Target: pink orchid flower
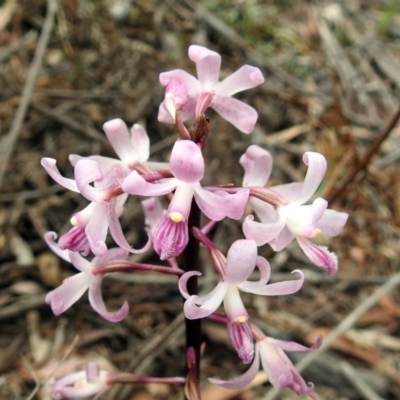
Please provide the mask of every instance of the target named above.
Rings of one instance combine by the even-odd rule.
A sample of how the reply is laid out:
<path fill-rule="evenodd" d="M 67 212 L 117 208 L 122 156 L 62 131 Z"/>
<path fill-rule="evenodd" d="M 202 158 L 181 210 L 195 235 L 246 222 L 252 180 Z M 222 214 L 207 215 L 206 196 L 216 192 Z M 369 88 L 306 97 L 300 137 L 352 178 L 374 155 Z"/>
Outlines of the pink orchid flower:
<path fill-rule="evenodd" d="M 322 155 L 314 152 L 306 152 L 303 157 L 303 161 L 308 167 L 307 173 L 303 183 L 298 182 L 267 188 L 278 195 L 281 200 L 280 205 L 274 207 L 258 198 L 251 197 L 249 202 L 261 222 L 255 222 L 253 216 L 249 216 L 244 220 L 243 229 L 246 238 L 255 240 L 258 246 L 269 243 L 275 251 L 280 251 L 296 239 L 300 246 L 311 262 L 320 267 L 326 268 L 329 275 L 334 274 L 338 268 L 338 263 L 336 255 L 323 246 L 317 246 L 309 240 L 322 233 L 328 236 L 337 236 L 343 228 L 348 218 L 348 214 L 327 209 L 327 201 L 319 197 L 310 204 L 306 204 L 313 196 L 321 183 L 327 168 L 326 158 Z M 240 162 L 245 171 L 243 186 L 247 187 L 264 186 L 268 180 L 272 169 L 272 158 L 268 151 L 252 144 L 241 158 Z"/>
<path fill-rule="evenodd" d="M 234 194 L 229 194 L 221 190 L 212 192 L 202 188 L 200 182 L 204 175 L 204 160 L 199 147 L 194 142 L 187 140 L 180 140 L 175 143 L 170 158 L 170 170 L 174 177 L 163 179 L 153 183 L 148 182 L 136 171 L 132 171 L 121 183 L 123 191 L 132 195 L 153 196 L 164 195 L 176 190 L 166 213 L 154 230 L 153 241 L 154 248 L 162 260 L 178 256 L 184 249 L 188 241 L 188 226 L 187 222 L 191 207 L 192 199 L 195 199 L 199 207 L 207 217 L 214 221 L 219 221 L 226 217 L 238 220 L 243 215 L 249 193 L 248 189 L 241 190 Z"/>
<path fill-rule="evenodd" d="M 221 55 L 202 46 L 192 45 L 189 49 L 189 57 L 196 65 L 198 79 L 180 69 L 165 72 L 160 74 L 160 84 L 166 88 L 166 98 L 160 105 L 158 118 L 160 122 L 173 123 L 175 119 L 175 111 L 178 110 L 183 121 L 196 117 L 205 112 L 208 107 L 212 108 L 223 117 L 244 133 L 249 133 L 253 130 L 257 120 L 257 112 L 250 106 L 232 97 L 236 93 L 258 86 L 265 81 L 260 69 L 249 65 L 245 65 L 219 83 L 219 76 L 221 64 Z"/>
<path fill-rule="evenodd" d="M 110 312 L 106 309 L 101 292 L 101 284 L 102 280 L 105 275 L 97 274 L 93 274 L 93 269 L 97 266 L 115 260 L 126 260 L 128 256 L 128 251 L 118 248 L 108 250 L 106 254 L 102 257 L 96 257 L 90 262 L 83 258 L 79 253 L 61 249 L 55 242 L 57 235 L 55 232 L 47 232 L 44 237 L 48 245 L 58 256 L 71 263 L 81 272 L 64 280 L 62 285 L 48 293 L 46 297 L 46 301 L 51 307 L 54 314 L 58 316 L 69 308 L 82 296 L 85 291 L 89 289 L 89 301 L 93 309 L 101 315 L 102 317 L 111 322 L 119 322 L 127 316 L 129 309 L 126 300 L 118 311 Z"/>
<path fill-rule="evenodd" d="M 93 362 L 89 362 L 86 367 L 85 371 L 81 371 L 74 373 L 72 373 L 64 377 L 57 380 L 54 380 L 48 384 L 52 389 L 52 397 L 54 400 L 73 399 L 97 395 L 96 398 L 107 390 L 110 386 L 107 382 L 108 371 L 100 370 L 98 365 Z"/>
<path fill-rule="evenodd" d="M 284 351 L 308 351 L 317 349 L 321 346 L 322 337 L 311 347 L 309 348 L 294 342 L 287 342 L 264 336 L 256 341 L 254 361 L 248 370 L 242 375 L 234 379 L 226 381 L 212 378 L 209 379 L 211 383 L 230 389 L 236 389 L 244 387 L 251 383 L 255 377 L 260 367 L 260 362 L 269 379 L 270 383 L 278 390 L 282 390 L 285 388 L 289 388 L 299 394 L 305 394 L 314 399 L 316 398 L 313 392 L 314 385 L 311 383 L 307 384 L 298 372 Z"/>
<path fill-rule="evenodd" d="M 228 331 L 231 341 L 240 357 L 245 363 L 249 363 L 253 356 L 253 344 L 248 321 L 249 317 L 240 297 L 239 290 L 244 292 L 267 296 L 287 295 L 295 293 L 303 286 L 304 276 L 300 270 L 292 271 L 300 274 L 300 279 L 268 284 L 271 273 L 270 265 L 266 259 L 257 255 L 257 245 L 253 240 L 242 239 L 233 243 L 228 252 L 224 269 L 224 277 L 211 292 L 203 296 L 190 295 L 187 290 L 187 282 L 191 277 L 202 275 L 197 271 L 190 271 L 181 276 L 179 283 L 179 288 L 182 295 L 186 300 L 184 304 L 184 313 L 186 318 L 191 319 L 205 318 L 215 312 L 223 302 L 228 321 Z M 256 282 L 247 281 L 257 265 L 261 274 L 260 280 Z"/>
<path fill-rule="evenodd" d="M 56 166 L 56 160 L 49 158 L 42 158 L 41 163 L 48 173 L 56 182 L 72 191 L 80 193 L 92 202 L 85 209 L 73 215 L 71 222 L 73 228 L 60 238 L 60 245 L 64 248 L 87 255 L 90 248 L 97 257 L 105 254 L 107 250 L 105 242 L 108 230 L 115 241 L 119 246 L 133 253 L 142 253 L 148 250 L 151 245 L 150 241 L 141 249 L 133 249 L 126 240 L 122 231 L 119 219 L 128 196 L 120 188 L 120 180 L 129 174 L 132 169 L 138 165 L 149 172 L 158 167 L 165 168 L 168 164 L 146 162 L 149 156 L 149 141 L 146 131 L 136 123 L 131 130 L 130 135 L 126 125 L 121 119 L 115 119 L 105 123 L 103 127 L 111 144 L 120 158 L 120 160 L 100 156 L 82 157 L 75 155 L 70 155 L 70 160 L 74 168 L 75 180 L 63 177 Z"/>

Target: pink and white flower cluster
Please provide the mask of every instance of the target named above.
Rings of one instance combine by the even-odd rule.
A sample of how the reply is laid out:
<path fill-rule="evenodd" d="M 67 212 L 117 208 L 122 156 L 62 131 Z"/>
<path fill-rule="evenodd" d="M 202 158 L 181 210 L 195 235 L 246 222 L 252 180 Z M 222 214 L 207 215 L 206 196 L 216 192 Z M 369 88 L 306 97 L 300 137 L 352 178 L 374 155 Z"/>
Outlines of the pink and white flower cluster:
<path fill-rule="evenodd" d="M 250 146 L 240 159 L 244 172 L 243 187 L 202 185 L 207 166 L 202 154 L 209 131 L 196 132 L 208 108 L 212 108 L 245 134 L 254 130 L 258 113 L 250 106 L 232 97 L 235 93 L 261 85 L 265 81 L 259 68 L 247 64 L 220 82 L 221 55 L 202 46 L 192 45 L 189 49 L 189 57 L 196 65 L 198 79 L 179 69 L 161 73 L 160 82 L 165 89 L 165 97 L 159 108 L 158 120 L 167 123 L 175 123 L 180 137 L 174 144 L 168 162 L 150 161 L 150 140 L 144 128 L 136 123 L 130 130 L 120 118 L 105 122 L 103 130 L 119 158 L 70 155 L 69 160 L 73 168 L 74 179 L 65 177 L 59 172 L 55 159 L 43 158 L 41 163 L 52 179 L 69 190 L 79 193 L 88 200 L 88 206 L 71 216 L 72 228 L 57 239 L 57 232 L 48 232 L 44 237 L 53 251 L 80 271 L 48 294 L 46 300 L 56 316 L 67 310 L 88 290 L 90 303 L 94 310 L 111 322 L 121 321 L 130 311 L 126 301 L 118 311 L 107 311 L 101 292 L 101 280 L 110 273 L 129 269 L 154 270 L 149 264 L 129 263 L 129 253 L 144 253 L 152 249 L 165 261 L 179 278 L 179 289 L 184 299 L 184 315 L 189 320 L 211 317 L 218 320 L 217 310 L 223 304 L 228 335 L 234 348 L 244 363 L 252 363 L 248 372 L 233 381 L 211 380 L 215 384 L 230 388 L 240 388 L 252 381 L 261 363 L 271 382 L 278 390 L 286 387 L 314 398 L 312 384 L 306 384 L 283 351 L 305 351 L 304 346 L 267 337 L 253 324 L 241 298 L 240 292 L 261 296 L 277 296 L 294 294 L 300 290 L 304 282 L 304 272 L 295 269 L 296 279 L 270 283 L 271 269 L 269 262 L 258 254 L 258 247 L 268 244 L 276 251 L 281 251 L 295 239 L 312 263 L 332 274 L 338 270 L 337 256 L 324 247 L 313 244 L 312 239 L 321 234 L 337 236 L 345 225 L 348 215 L 328 208 L 327 201 L 316 195 L 326 171 L 327 163 L 323 155 L 309 151 L 304 154 L 303 161 L 308 168 L 304 181 L 280 185 L 269 188 L 265 187 L 272 171 L 272 158 L 269 152 L 255 145 Z M 197 240 L 207 248 L 219 279 L 214 289 L 202 296 L 189 289 L 190 282 L 201 276 L 201 272 L 186 265 L 185 273 L 178 268 L 178 258 L 187 247 L 190 239 Z M 102 373 L 91 380 L 88 373 L 80 373 L 53 383 L 54 399 L 100 392 L 107 387 Z M 142 201 L 145 223 L 137 227 L 148 237 L 143 247 L 133 248 L 124 235 L 120 221 L 129 196 L 138 196 Z M 227 218 L 239 220 L 250 207 L 255 215 L 248 215 L 243 222 L 244 238 L 231 242 L 226 257 L 206 235 L 218 222 Z M 191 226 L 190 217 L 195 206 L 209 221 L 205 227 Z M 86 379 L 85 390 L 79 391 L 66 386 Z M 116 245 L 109 249 L 108 232 Z M 188 130 L 182 123 L 193 120 L 193 124 Z M 259 274 L 258 281 L 253 278 L 254 272 Z M 164 210 L 163 201 L 169 202 Z M 86 257 L 93 253 L 90 262 Z M 319 347 L 319 341 L 311 349 Z"/>

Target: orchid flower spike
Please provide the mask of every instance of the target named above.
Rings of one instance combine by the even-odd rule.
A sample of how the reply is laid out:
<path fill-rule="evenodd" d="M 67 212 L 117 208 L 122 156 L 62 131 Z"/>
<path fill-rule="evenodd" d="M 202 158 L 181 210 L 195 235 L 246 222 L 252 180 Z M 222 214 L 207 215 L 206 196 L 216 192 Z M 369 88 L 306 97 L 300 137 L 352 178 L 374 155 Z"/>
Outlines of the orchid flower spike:
<path fill-rule="evenodd" d="M 185 71 L 178 69 L 166 72 L 160 74 L 160 84 L 166 88 L 165 100 L 160 105 L 158 117 L 160 122 L 171 123 L 175 122 L 175 114 L 178 110 L 183 121 L 196 117 L 205 112 L 208 107 L 212 108 L 223 117 L 244 133 L 249 133 L 253 130 L 257 120 L 257 112 L 250 106 L 232 97 L 236 93 L 258 86 L 265 81 L 260 69 L 249 65 L 245 65 L 219 83 L 219 76 L 221 64 L 221 55 L 202 46 L 192 45 L 189 48 L 189 57 L 196 65 L 198 79 L 189 74 Z"/>
<path fill-rule="evenodd" d="M 261 222 L 255 222 L 253 216 L 249 216 L 244 220 L 243 229 L 246 238 L 255 240 L 258 246 L 269 243 L 275 251 L 280 251 L 288 245 L 295 239 L 311 262 L 320 267 L 326 269 L 329 275 L 334 274 L 338 268 L 337 256 L 325 247 L 316 245 L 309 240 L 323 233 L 328 236 L 337 236 L 343 228 L 348 218 L 348 214 L 328 209 L 327 201 L 319 197 L 310 204 L 306 204 L 313 196 L 321 183 L 326 171 L 327 165 L 325 157 L 319 153 L 311 152 L 306 152 L 303 157 L 303 161 L 308 167 L 307 173 L 303 183 L 297 182 L 268 188 L 268 190 L 276 193 L 280 198 L 286 200 L 274 207 L 258 198 L 251 197 L 249 202 Z M 272 157 L 267 151 L 255 145 L 251 145 L 239 160 L 245 171 L 243 184 L 245 187 L 264 186 L 268 180 L 272 169 Z"/>
<path fill-rule="evenodd" d="M 249 193 L 248 189 L 239 190 L 236 194 L 229 194 L 221 190 L 211 192 L 201 187 L 200 182 L 204 175 L 204 160 L 199 146 L 190 140 L 180 140 L 175 143 L 170 157 L 170 169 L 175 178 L 165 178 L 153 183 L 147 182 L 137 171 L 133 171 L 125 178 L 121 184 L 123 191 L 132 195 L 153 196 L 160 196 L 175 191 L 173 198 L 165 214 L 153 232 L 153 244 L 156 251 L 163 260 L 178 256 L 184 249 L 189 239 L 188 226 L 188 218 L 193 197 L 202 211 L 210 220 L 219 221 L 226 217 L 238 220 L 243 215 Z"/>
<path fill-rule="evenodd" d="M 312 399 L 316 400 L 313 390 L 314 386 L 311 382 L 307 384 L 298 372 L 284 351 L 308 351 L 318 349 L 322 342 L 321 336 L 312 347 L 308 348 L 297 343 L 293 342 L 287 342 L 271 338 L 264 335 L 255 335 L 256 340 L 254 361 L 248 370 L 242 375 L 234 379 L 226 381 L 213 378 L 208 379 L 213 383 L 228 389 L 236 389 L 244 387 L 251 383 L 255 377 L 260 367 L 260 362 L 269 379 L 270 383 L 278 390 L 282 390 L 288 388 L 299 394 L 306 394 Z"/>
<path fill-rule="evenodd" d="M 54 400 L 73 399 L 97 395 L 96 398 L 107 390 L 110 386 L 107 382 L 108 372 L 103 370 L 99 370 L 99 366 L 93 362 L 89 362 L 86 367 L 86 370 L 70 374 L 60 379 L 51 381 L 49 384 L 52 390 L 52 397 Z"/>
<path fill-rule="evenodd" d="M 187 283 L 192 276 L 201 276 L 200 272 L 190 271 L 182 275 L 179 281 L 179 288 L 182 295 L 186 300 L 184 304 L 184 313 L 187 319 L 204 318 L 216 311 L 223 301 L 228 321 L 228 332 L 232 343 L 243 362 L 248 363 L 253 359 L 253 342 L 248 320 L 249 316 L 242 302 L 239 291 L 267 296 L 285 295 L 295 293 L 302 287 L 304 276 L 300 270 L 292 271 L 300 274 L 300 279 L 268 284 L 271 272 L 270 265 L 266 259 L 257 255 L 257 244 L 252 240 L 242 239 L 233 243 L 228 252 L 225 267 L 225 276 L 210 293 L 202 296 L 188 294 Z M 257 265 L 262 275 L 258 282 L 247 281 Z"/>
<path fill-rule="evenodd" d="M 55 241 L 58 235 L 54 232 L 47 232 L 44 237 L 48 245 L 58 256 L 71 263 L 81 272 L 64 280 L 62 285 L 48 293 L 46 297 L 46 303 L 50 304 L 54 314 L 58 316 L 72 306 L 82 296 L 85 291 L 89 289 L 89 301 L 92 307 L 97 313 L 110 322 L 118 322 L 124 319 L 128 315 L 129 307 L 126 300 L 118 311 L 110 312 L 106 309 L 101 292 L 101 284 L 102 280 L 105 275 L 93 273 L 94 268 L 99 265 L 115 260 L 126 260 L 128 256 L 128 251 L 118 248 L 108 250 L 106 254 L 102 257 L 96 257 L 90 262 L 83 258 L 79 253 L 61 249 Z"/>

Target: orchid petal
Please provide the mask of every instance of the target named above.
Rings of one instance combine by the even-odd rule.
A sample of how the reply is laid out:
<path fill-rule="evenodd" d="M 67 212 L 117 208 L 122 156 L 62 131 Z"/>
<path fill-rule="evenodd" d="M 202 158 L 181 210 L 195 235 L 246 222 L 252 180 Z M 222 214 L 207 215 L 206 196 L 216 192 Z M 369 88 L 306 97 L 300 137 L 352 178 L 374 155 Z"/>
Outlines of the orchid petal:
<path fill-rule="evenodd" d="M 273 346 L 265 339 L 260 342 L 260 351 L 261 361 L 263 368 L 267 374 L 271 383 L 276 389 L 281 390 L 287 387 L 293 390 L 298 394 L 301 393 L 305 393 L 312 397 L 313 385 L 308 386 L 297 371 L 288 357 L 282 350 Z"/>
<path fill-rule="evenodd" d="M 184 306 L 184 314 L 187 319 L 195 319 L 204 318 L 216 311 L 221 304 L 225 296 L 228 287 L 229 286 L 223 283 L 219 283 L 214 290 L 205 296 L 199 296 L 195 295 L 191 296 L 185 301 Z"/>
<path fill-rule="evenodd" d="M 258 218 L 262 223 L 266 223 L 270 224 L 272 223 L 276 223 L 280 220 L 281 216 L 280 217 L 277 211 L 272 205 L 267 203 L 262 200 L 255 197 L 250 196 L 249 204 L 253 209 Z"/>
<path fill-rule="evenodd" d="M 86 379 L 87 378 L 86 373 L 85 371 L 79 371 L 65 376 L 50 384 L 52 386 L 55 388 L 60 389 L 64 389 L 64 386 L 70 385 L 75 383 Z"/>
<path fill-rule="evenodd" d="M 69 156 L 69 160 L 71 164 L 75 167 L 79 160 L 90 160 L 94 161 L 98 163 L 102 171 L 110 170 L 111 168 L 117 164 L 121 165 L 122 167 L 122 162 L 118 159 L 107 157 L 95 155 L 87 157 L 83 157 L 79 155 L 74 154 L 70 154 Z"/>
<path fill-rule="evenodd" d="M 99 164 L 95 160 L 83 159 L 77 162 L 74 169 L 76 182 L 79 189 L 80 193 L 88 199 L 94 202 L 98 202 L 98 203 L 103 201 L 103 193 L 97 189 L 91 186 L 90 183 L 95 182 L 101 181 L 104 177 L 104 176 Z"/>
<path fill-rule="evenodd" d="M 61 286 L 48 293 L 46 297 L 46 301 L 51 307 L 54 314 L 58 316 L 72 306 L 83 294 L 88 288 L 91 280 L 91 275 L 84 272 L 81 272 L 64 280 Z"/>
<path fill-rule="evenodd" d="M 44 234 L 44 238 L 48 246 L 50 247 L 53 252 L 66 261 L 71 262 L 70 256 L 71 252 L 67 249 L 63 250 L 59 248 L 58 244 L 54 241 L 57 239 L 58 234 L 52 231 L 49 231 Z"/>
<path fill-rule="evenodd" d="M 297 240 L 300 246 L 306 255 L 310 260 L 314 264 L 319 267 L 324 268 L 327 270 L 328 275 L 332 275 L 336 273 L 338 269 L 338 261 L 337 257 L 335 253 L 331 252 L 324 246 L 318 246 L 314 244 L 308 240 L 300 237 L 296 237 Z"/>
<path fill-rule="evenodd" d="M 172 178 L 167 180 L 155 183 L 150 183 L 146 181 L 143 177 L 139 175 L 137 171 L 133 171 L 121 182 L 121 187 L 123 191 L 132 195 L 151 196 L 158 196 L 163 195 L 169 193 L 175 189 L 178 183 L 177 179 Z"/>
<path fill-rule="evenodd" d="M 130 134 L 127 126 L 124 121 L 118 118 L 109 121 L 104 124 L 103 127 L 108 139 L 113 147 L 119 158 L 125 163 L 129 165 L 138 161 L 143 162 L 147 161 L 149 154 L 149 150 L 150 142 L 147 133 L 143 127 L 138 124 L 133 125 L 131 129 L 131 134 Z"/>
<path fill-rule="evenodd" d="M 122 230 L 122 228 L 115 209 L 115 201 L 112 200 L 107 204 L 108 208 L 109 229 L 112 237 L 115 241 L 117 245 L 123 249 L 135 254 L 140 254 L 145 252 L 149 250 L 151 246 L 151 241 L 150 236 L 145 246 L 141 249 L 134 249 L 127 241 Z"/>
<path fill-rule="evenodd" d="M 313 203 L 311 207 L 311 213 L 312 221 L 314 225 L 321 219 L 327 209 L 328 203 L 325 199 L 319 198 L 318 198 L 313 201 Z"/>
<path fill-rule="evenodd" d="M 100 316 L 111 322 L 118 322 L 124 319 L 127 315 L 129 311 L 129 304 L 125 301 L 119 310 L 112 312 L 108 312 L 105 306 L 102 296 L 101 292 L 101 288 L 102 276 L 93 276 L 89 289 L 89 301 L 93 309 L 98 312 Z"/>
<path fill-rule="evenodd" d="M 163 218 L 166 212 L 163 208 L 161 202 L 155 197 L 152 197 L 141 202 L 143 211 L 145 218 L 145 223 L 148 227 L 150 229 L 150 233 L 153 235 L 156 228 L 159 223 Z"/>
<path fill-rule="evenodd" d="M 254 220 L 254 216 L 250 215 L 246 217 L 242 227 L 244 234 L 247 239 L 251 239 L 255 241 L 258 247 L 270 242 L 278 236 L 285 226 L 285 220 L 281 219 L 274 223 L 269 223 L 267 224 L 255 221 Z"/>
<path fill-rule="evenodd" d="M 304 282 L 304 276 L 303 272 L 299 270 L 292 271 L 300 274 L 300 279 L 295 280 L 285 281 L 274 283 L 266 285 L 259 285 L 257 288 L 257 285 L 246 285 L 247 282 L 242 283 L 237 286 L 243 291 L 254 294 L 268 296 L 276 296 L 292 294 L 297 292 L 302 286 Z"/>
<path fill-rule="evenodd" d="M 260 256 L 257 256 L 257 260 L 256 264 L 260 271 L 261 276 L 259 280 L 260 281 L 245 281 L 240 283 L 240 287 L 243 291 L 250 292 L 255 288 L 256 291 L 259 287 L 266 285 L 270 278 L 271 274 L 271 268 L 269 262 L 264 258 Z"/>
<path fill-rule="evenodd" d="M 75 252 L 71 252 L 70 255 L 70 259 L 75 268 L 82 272 L 85 272 L 90 274 L 92 269 L 92 263 L 87 260 L 80 255 L 80 253 Z"/>
<path fill-rule="evenodd" d="M 293 233 L 285 226 L 278 235 L 278 236 L 269 242 L 269 244 L 274 251 L 276 252 L 280 251 L 285 248 L 292 242 L 295 237 Z"/>
<path fill-rule="evenodd" d="M 294 182 L 287 184 L 279 185 L 269 188 L 271 189 L 283 197 L 289 202 L 294 202 L 300 195 L 301 194 L 304 183 L 302 182 Z"/>
<path fill-rule="evenodd" d="M 316 234 L 317 228 L 315 224 L 317 218 L 321 216 L 325 210 L 327 205 L 326 201 L 321 198 L 322 202 L 317 200 L 313 205 L 308 205 L 300 206 L 293 203 L 283 206 L 278 209 L 278 212 L 286 216 L 286 226 L 294 235 L 309 238 L 313 237 Z"/>
<path fill-rule="evenodd" d="M 221 63 L 221 56 L 217 53 L 206 48 L 202 46 L 194 45 L 189 46 L 189 57 L 192 61 L 196 63 L 196 67 L 198 79 L 201 84 L 206 87 L 209 86 L 211 87 L 216 84 L 219 80 L 219 75 Z"/>
<path fill-rule="evenodd" d="M 241 157 L 239 161 L 245 171 L 243 182 L 243 186 L 247 187 L 252 186 L 256 186 L 263 187 L 267 182 L 270 176 L 272 169 L 273 162 L 271 154 L 267 151 L 256 145 L 251 145 Z"/>
<path fill-rule="evenodd" d="M 184 273 L 180 278 L 178 283 L 181 294 L 185 299 L 189 299 L 191 296 L 192 295 L 188 293 L 187 287 L 187 283 L 190 278 L 194 276 L 200 276 L 202 275 L 201 272 L 197 271 L 191 271 Z"/>
<path fill-rule="evenodd" d="M 209 381 L 214 384 L 229 389 L 237 389 L 242 388 L 246 386 L 252 382 L 256 376 L 260 366 L 260 357 L 258 348 L 260 344 L 256 343 L 255 348 L 255 355 L 253 363 L 250 367 L 245 373 L 238 377 L 231 380 L 226 380 L 226 381 L 218 379 L 213 378 L 209 378 Z"/>
<path fill-rule="evenodd" d="M 303 185 L 302 190 L 296 200 L 295 200 L 297 204 L 303 204 L 309 200 L 314 194 L 318 188 L 325 174 L 327 167 L 327 163 L 325 157 L 321 154 L 313 152 L 306 152 L 303 156 L 303 161 L 308 167 L 306 176 Z"/>
<path fill-rule="evenodd" d="M 245 133 L 250 133 L 253 131 L 257 121 L 258 115 L 257 111 L 254 108 L 239 100 L 231 97 L 215 95 L 212 101 L 211 106 L 215 111 L 241 131 Z"/>
<path fill-rule="evenodd" d="M 200 149 L 194 142 L 187 140 L 181 140 L 176 142 L 172 150 L 170 161 L 170 169 L 173 175 L 180 181 L 191 184 L 200 181 L 204 175 L 204 160 Z"/>
<path fill-rule="evenodd" d="M 239 92 L 256 87 L 264 82 L 264 78 L 260 69 L 249 65 L 245 65 L 230 75 L 218 84 L 215 92 L 220 95 L 227 96 L 231 96 Z"/>
<path fill-rule="evenodd" d="M 52 179 L 62 186 L 72 191 L 80 193 L 79 192 L 79 190 L 75 180 L 63 177 L 56 166 L 56 160 L 51 158 L 42 158 L 41 160 L 41 164 L 45 169 Z"/>
<path fill-rule="evenodd" d="M 103 264 L 103 265 L 116 260 L 125 260 L 129 257 L 129 253 L 128 251 L 121 248 L 113 248 L 108 250 L 105 256 L 99 257 L 94 257 L 92 261 L 91 262 L 92 265 L 99 265 Z"/>
<path fill-rule="evenodd" d="M 108 203 L 98 203 L 92 217 L 87 224 L 85 230 L 89 243 L 91 249 L 93 253 L 97 256 L 104 256 L 107 251 L 107 247 L 105 243 L 106 238 L 109 225 L 108 216 Z"/>
<path fill-rule="evenodd" d="M 165 260 L 179 256 L 185 249 L 189 239 L 188 225 L 186 221 L 183 220 L 176 222 L 169 215 L 165 215 L 154 231 L 153 238 L 153 242 L 154 248 L 161 260 Z"/>
<path fill-rule="evenodd" d="M 240 190 L 233 194 L 229 194 L 223 191 L 219 191 L 211 192 L 204 189 L 198 183 L 195 187 L 195 198 L 199 207 L 207 217 L 214 221 L 219 221 L 227 217 L 233 219 L 240 219 L 244 212 L 248 200 L 249 192 L 247 189 Z"/>
<path fill-rule="evenodd" d="M 225 274 L 225 282 L 229 284 L 237 284 L 246 280 L 254 270 L 257 262 L 257 246 L 254 240 L 241 239 L 234 242 L 231 246 L 227 254 Z"/>
<path fill-rule="evenodd" d="M 327 209 L 317 223 L 317 227 L 327 236 L 337 236 L 341 232 L 343 228 L 346 223 L 349 216 L 347 213 L 340 212 L 333 210 Z"/>
<path fill-rule="evenodd" d="M 132 146 L 135 150 L 135 156 L 136 160 L 143 163 L 147 161 L 150 155 L 150 140 L 146 131 L 140 124 L 134 124 L 131 129 L 131 138 Z"/>
<path fill-rule="evenodd" d="M 108 121 L 103 124 L 103 129 L 109 141 L 119 158 L 123 161 L 129 164 L 132 159 L 132 156 L 136 153 L 131 141 L 128 128 L 126 124 L 122 119 L 117 118 L 112 120 Z"/>
<path fill-rule="evenodd" d="M 196 78 L 185 71 L 180 69 L 177 69 L 161 73 L 160 72 L 159 78 L 160 84 L 165 88 L 172 80 L 176 80 L 180 81 L 185 85 L 187 93 L 189 97 L 194 96 L 198 94 L 200 90 L 200 83 Z"/>
<path fill-rule="evenodd" d="M 284 341 L 277 339 L 269 337 L 266 337 L 264 340 L 276 347 L 277 347 L 285 351 L 295 351 L 297 352 L 310 351 L 314 350 L 319 349 L 323 341 L 323 336 L 319 335 L 316 341 L 312 346 L 308 347 L 295 342 L 289 341 Z"/>

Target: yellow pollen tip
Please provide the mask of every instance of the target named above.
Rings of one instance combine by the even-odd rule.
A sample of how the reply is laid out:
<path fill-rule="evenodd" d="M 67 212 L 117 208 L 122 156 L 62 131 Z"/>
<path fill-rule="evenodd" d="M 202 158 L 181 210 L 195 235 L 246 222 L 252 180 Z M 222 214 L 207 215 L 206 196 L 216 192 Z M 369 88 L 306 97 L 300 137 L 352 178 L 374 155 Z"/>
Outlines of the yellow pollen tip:
<path fill-rule="evenodd" d="M 247 317 L 243 316 L 239 317 L 236 319 L 237 324 L 238 323 L 243 324 L 247 322 Z"/>
<path fill-rule="evenodd" d="M 173 212 L 170 214 L 170 218 L 173 222 L 178 223 L 184 221 L 184 216 L 179 212 Z"/>
<path fill-rule="evenodd" d="M 77 219 L 75 218 L 77 217 L 72 217 L 70 220 L 70 222 L 72 226 L 76 226 L 78 223 Z"/>
<path fill-rule="evenodd" d="M 312 237 L 313 238 L 315 238 L 319 236 L 322 232 L 318 227 L 313 234 Z"/>

